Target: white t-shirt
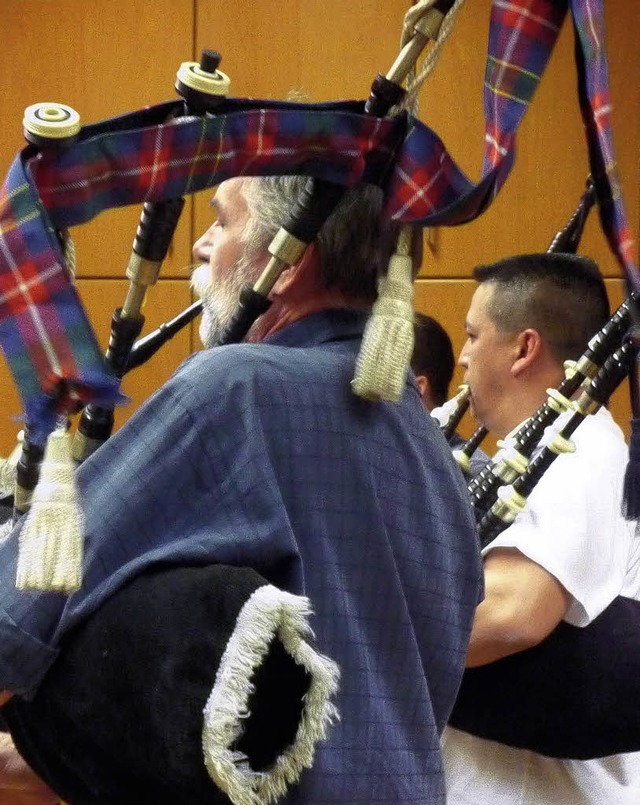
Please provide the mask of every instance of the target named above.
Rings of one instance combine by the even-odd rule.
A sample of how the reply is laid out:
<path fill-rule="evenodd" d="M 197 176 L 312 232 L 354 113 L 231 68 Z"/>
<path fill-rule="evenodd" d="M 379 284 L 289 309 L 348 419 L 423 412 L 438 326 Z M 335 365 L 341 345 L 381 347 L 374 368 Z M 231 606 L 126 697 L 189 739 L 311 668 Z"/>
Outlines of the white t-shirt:
<path fill-rule="evenodd" d="M 618 595 L 640 600 L 640 536 L 635 536 L 635 525 L 626 521 L 621 513 L 623 481 L 628 455 L 622 433 L 606 409 L 602 409 L 596 414 L 587 418 L 572 435 L 577 450 L 556 459 L 531 494 L 525 511 L 484 550 L 485 554 L 496 547 L 514 547 L 554 575 L 570 593 L 573 599 L 565 620 L 576 626 L 586 626 Z M 447 727 L 443 739 L 447 787 L 447 803 L 455 805 L 640 805 L 640 753 L 583 761 L 554 759 L 479 738 Z"/>

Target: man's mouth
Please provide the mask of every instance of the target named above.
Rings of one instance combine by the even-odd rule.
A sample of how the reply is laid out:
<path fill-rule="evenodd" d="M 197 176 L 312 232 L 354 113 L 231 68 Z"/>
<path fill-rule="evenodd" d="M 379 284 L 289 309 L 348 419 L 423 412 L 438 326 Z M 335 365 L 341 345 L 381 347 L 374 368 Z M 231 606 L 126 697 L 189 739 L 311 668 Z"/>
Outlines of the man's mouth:
<path fill-rule="evenodd" d="M 193 291 L 201 298 L 202 298 L 210 284 L 209 277 L 209 265 L 204 263 L 194 269 L 191 275 L 190 284 Z"/>

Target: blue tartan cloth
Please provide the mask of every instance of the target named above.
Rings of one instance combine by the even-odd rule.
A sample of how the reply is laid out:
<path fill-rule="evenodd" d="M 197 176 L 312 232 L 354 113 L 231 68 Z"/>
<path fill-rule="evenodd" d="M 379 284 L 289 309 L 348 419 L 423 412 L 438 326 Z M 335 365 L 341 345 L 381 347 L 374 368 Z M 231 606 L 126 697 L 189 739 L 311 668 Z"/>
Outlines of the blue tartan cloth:
<path fill-rule="evenodd" d="M 83 589 L 70 596 L 14 590 L 17 533 L 0 546 L 0 687 L 31 693 L 54 658 L 61 636 L 100 605 L 115 590 L 148 565 L 222 563 L 251 566 L 273 584 L 310 597 L 316 615 L 312 619 L 318 649 L 339 663 L 342 677 L 337 702 L 342 718 L 319 749 L 314 765 L 286 801 L 292 803 L 389 803 L 445 805 L 439 736 L 450 714 L 461 677 L 468 638 L 481 587 L 481 564 L 473 520 L 462 476 L 439 429 L 424 410 L 413 378 L 409 378 L 400 404 L 374 403 L 354 397 L 349 387 L 365 321 L 364 314 L 330 311 L 293 323 L 259 345 L 234 345 L 196 353 L 77 473 L 85 506 L 87 538 Z"/>
<path fill-rule="evenodd" d="M 632 287 L 640 287 L 615 161 L 609 119 L 608 80 L 601 0 L 493 0 L 484 91 L 485 145 L 481 177 L 475 184 L 464 175 L 433 130 L 404 115 L 389 120 L 369 117 L 360 103 L 302 104 L 227 99 L 211 116 L 181 117 L 182 103 L 169 103 L 84 128 L 77 143 L 64 149 L 27 150 L 15 160 L 0 195 L 0 342 L 22 398 L 32 441 L 41 442 L 53 427 L 58 413 L 73 409 L 77 400 L 115 398 L 114 382 L 101 360 L 93 332 L 78 307 L 54 234 L 59 229 L 85 222 L 109 207 L 175 197 L 202 190 L 234 175 L 284 173 L 309 175 L 348 185 L 363 181 L 378 183 L 385 190 L 387 215 L 402 222 L 430 225 L 458 225 L 474 219 L 488 207 L 508 176 L 515 157 L 515 134 L 545 68 L 568 7 L 576 25 L 579 92 L 604 229 Z M 38 299 L 30 292 L 37 283 Z M 3 324 L 15 317 L 20 324 Z"/>

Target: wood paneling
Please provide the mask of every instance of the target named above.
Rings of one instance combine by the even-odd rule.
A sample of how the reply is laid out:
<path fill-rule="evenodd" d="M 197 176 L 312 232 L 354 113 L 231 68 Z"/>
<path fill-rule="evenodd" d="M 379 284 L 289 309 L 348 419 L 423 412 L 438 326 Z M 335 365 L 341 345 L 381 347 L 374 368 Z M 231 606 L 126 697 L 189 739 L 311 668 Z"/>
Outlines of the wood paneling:
<path fill-rule="evenodd" d="M 1 5 L 2 57 L 0 64 L 3 125 L 0 129 L 0 172 L 4 175 L 15 153 L 23 147 L 22 128 L 23 111 L 28 105 L 42 101 L 67 103 L 79 112 L 82 123 L 90 123 L 175 98 L 174 82 L 180 63 L 192 59 L 193 5 L 191 0 L 155 0 L 142 14 L 139 6 L 126 0 L 58 0 L 9 0 Z M 139 216 L 139 207 L 107 211 L 88 224 L 73 230 L 78 256 L 78 276 L 123 277 Z M 163 270 L 164 276 L 178 275 L 190 260 L 191 226 L 188 209 L 178 227 L 170 255 Z"/>
<path fill-rule="evenodd" d="M 193 0 L 156 0 L 141 13 L 141 7 L 126 0 L 8 0 L 1 5 L 2 53 L 0 68 L 2 126 L 0 130 L 0 172 L 4 175 L 15 154 L 23 147 L 22 128 L 23 111 L 28 105 L 41 101 L 66 103 L 79 111 L 83 123 L 93 122 L 176 97 L 173 83 L 180 63 L 193 58 Z M 114 308 L 124 301 L 125 283 L 99 278 L 123 278 L 140 212 L 136 206 L 107 212 L 72 232 L 77 251 L 78 277 L 91 278 L 89 287 L 80 281 L 81 293 L 89 293 L 89 315 L 95 329 L 104 336 Z M 176 363 L 175 351 L 188 355 L 188 332 L 162 356 L 156 357 L 157 376 L 151 367 L 138 369 L 131 380 L 133 404 L 118 414 L 118 423 L 168 375 L 168 366 Z M 0 361 L 1 414 L 0 419 L 0 455 L 5 455 L 13 444 L 18 426 L 9 418 L 21 410 L 6 364 Z M 189 200 L 161 276 L 187 278 L 192 238 L 191 204 Z M 182 302 L 188 303 L 189 292 L 185 281 L 156 286 L 150 294 L 156 307 L 147 311 L 150 321 L 158 323 L 164 310 L 176 312 Z"/>
<path fill-rule="evenodd" d="M 84 122 L 91 122 L 175 97 L 174 78 L 180 62 L 196 58 L 204 46 L 222 52 L 222 69 L 230 75 L 233 95 L 283 99 L 292 90 L 301 90 L 313 100 L 365 98 L 375 73 L 387 71 L 398 51 L 403 16 L 409 0 L 323 0 L 273 0 L 269 4 L 237 0 L 156 0 L 143 8 L 124 0 L 4 0 L 2 12 L 0 171 L 3 175 L 22 143 L 21 123 L 24 107 L 38 101 L 59 101 L 77 108 Z M 519 135 L 515 168 L 493 207 L 476 222 L 462 227 L 429 231 L 417 307 L 434 312 L 451 334 L 457 351 L 463 342 L 462 322 L 472 290 L 471 266 L 519 252 L 543 250 L 576 207 L 587 173 L 586 148 L 577 107 L 571 26 L 567 24 Z M 479 177 L 483 144 L 482 90 L 490 0 L 476 0 L 465 5 L 437 66 L 420 93 L 419 117 L 442 137 L 452 155 L 471 179 Z M 640 229 L 640 81 L 640 51 L 634 39 L 636 3 L 606 4 L 616 147 L 630 219 L 636 239 Z M 87 301 L 91 319 L 104 342 L 112 310 L 124 301 L 124 273 L 140 210 L 129 208 L 107 212 L 75 231 L 81 292 Z M 187 271 L 192 239 L 209 224 L 208 193 L 195 197 L 194 228 L 191 209 L 186 208 L 158 286 L 150 291 L 149 328 L 188 304 Z M 150 363 L 131 376 L 133 404 L 127 413 L 154 390 L 195 341 L 185 332 Z M 0 455 L 7 454 L 18 427 L 9 419 L 21 409 L 5 364 L 0 362 L 2 413 L 0 417 Z M 591 214 L 580 251 L 596 258 L 609 278 L 620 274 L 602 235 L 596 214 Z M 624 389 L 613 409 L 622 425 L 629 418 Z M 620 282 L 611 281 L 612 293 L 620 294 Z"/>
<path fill-rule="evenodd" d="M 215 3 L 198 2 L 196 21 L 196 54 L 209 47 L 219 50 L 223 57 L 221 67 L 231 78 L 231 95 L 284 99 L 293 91 L 303 93 L 310 101 L 318 101 L 367 97 L 372 80 L 378 72 L 386 72 L 397 55 L 403 15 L 408 6 L 405 0 L 359 0 L 357 4 L 336 0 L 275 0 L 269 3 L 258 3 L 247 0 L 221 0 Z M 207 227 L 210 216 L 206 200 L 201 197 L 196 200 L 195 228 L 197 233 Z"/>

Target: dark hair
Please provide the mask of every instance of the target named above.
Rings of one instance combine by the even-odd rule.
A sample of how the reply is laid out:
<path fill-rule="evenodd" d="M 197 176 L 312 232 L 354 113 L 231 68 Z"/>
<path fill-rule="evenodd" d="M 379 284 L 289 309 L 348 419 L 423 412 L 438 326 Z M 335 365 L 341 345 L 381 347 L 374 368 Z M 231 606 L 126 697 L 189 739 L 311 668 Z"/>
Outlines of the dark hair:
<path fill-rule="evenodd" d="M 420 313 L 415 313 L 414 324 L 415 343 L 411 363 L 411 367 L 416 375 L 425 375 L 428 381 L 434 405 L 441 406 L 447 399 L 449 386 L 454 372 L 455 362 L 451 340 L 444 328 L 433 317 Z"/>
<path fill-rule="evenodd" d="M 479 283 L 488 282 L 496 288 L 487 309 L 488 315 L 499 330 L 516 333 L 530 327 L 538 331 L 558 361 L 577 360 L 584 352 L 590 339 L 606 322 L 611 312 L 603 279 L 596 263 L 588 258 L 562 253 L 544 253 L 514 256 L 489 265 L 481 265 L 474 269 L 473 276 Z"/>
<path fill-rule="evenodd" d="M 394 252 L 400 227 L 383 214 L 383 192 L 377 187 L 366 185 L 347 190 L 343 198 L 324 224 L 315 242 L 318 252 L 325 287 L 338 289 L 351 299 L 372 302 L 377 298 L 377 277 L 386 274 L 390 256 Z M 266 248 L 288 215 L 308 180 L 306 177 L 251 177 L 246 184 L 244 191 L 251 215 L 244 238 L 249 248 Z"/>

